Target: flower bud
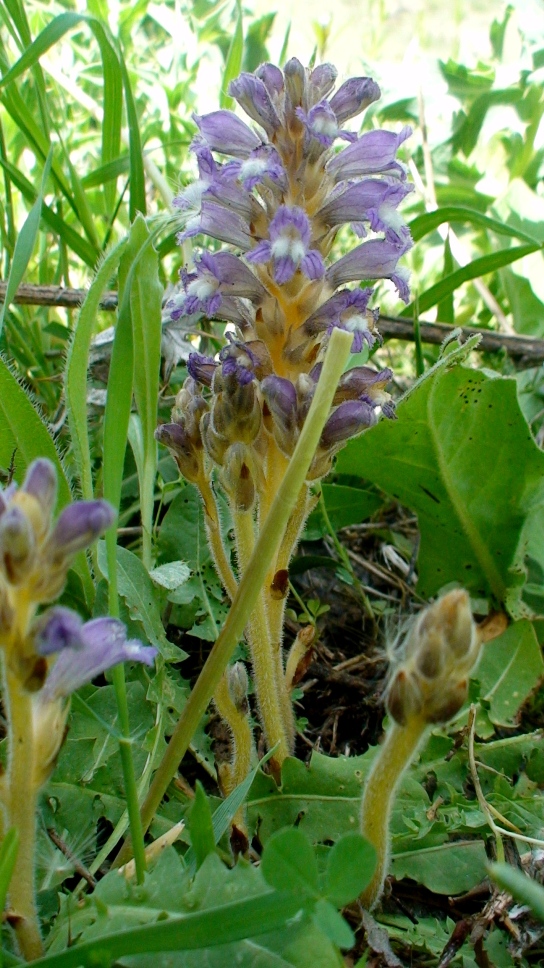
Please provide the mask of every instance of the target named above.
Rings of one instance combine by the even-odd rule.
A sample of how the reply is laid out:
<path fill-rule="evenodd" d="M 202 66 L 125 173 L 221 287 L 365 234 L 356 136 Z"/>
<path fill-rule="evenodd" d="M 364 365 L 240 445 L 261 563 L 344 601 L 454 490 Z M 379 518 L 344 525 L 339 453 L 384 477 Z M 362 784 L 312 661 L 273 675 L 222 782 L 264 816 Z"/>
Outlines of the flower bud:
<path fill-rule="evenodd" d="M 225 454 L 221 478 L 223 484 L 228 493 L 231 500 L 237 510 L 245 512 L 251 510 L 255 501 L 255 486 L 253 472 L 253 462 L 246 444 L 236 443 L 229 447 Z"/>
<path fill-rule="evenodd" d="M 55 505 L 57 492 L 57 474 L 53 463 L 46 458 L 35 460 L 28 468 L 22 487 L 22 491 L 36 498 L 43 512 L 44 524 L 44 532 L 47 528 Z"/>
<path fill-rule="evenodd" d="M 50 559 L 54 564 L 64 560 L 68 562 L 77 552 L 85 548 L 93 542 L 111 526 L 115 519 L 115 513 L 112 507 L 104 500 L 78 502 L 67 506 L 61 513 L 52 532 L 43 549 L 44 560 Z"/>
<path fill-rule="evenodd" d="M 227 684 L 230 697 L 234 705 L 238 711 L 247 714 L 248 710 L 248 701 L 247 697 L 249 685 L 246 666 L 242 662 L 238 661 L 227 669 Z"/>
<path fill-rule="evenodd" d="M 365 401 L 349 400 L 340 404 L 328 419 L 321 436 L 320 445 L 325 449 L 329 449 L 358 434 L 376 422 L 376 416 L 373 407 Z"/>
<path fill-rule="evenodd" d="M 155 431 L 155 439 L 169 449 L 176 462 L 181 473 L 187 480 L 194 483 L 200 478 L 202 471 L 202 451 L 197 449 L 184 428 L 177 423 L 160 425 Z"/>
<path fill-rule="evenodd" d="M 21 508 L 13 503 L 0 518 L 0 565 L 8 581 L 12 584 L 19 584 L 27 578 L 35 563 L 36 539 L 30 520 Z"/>

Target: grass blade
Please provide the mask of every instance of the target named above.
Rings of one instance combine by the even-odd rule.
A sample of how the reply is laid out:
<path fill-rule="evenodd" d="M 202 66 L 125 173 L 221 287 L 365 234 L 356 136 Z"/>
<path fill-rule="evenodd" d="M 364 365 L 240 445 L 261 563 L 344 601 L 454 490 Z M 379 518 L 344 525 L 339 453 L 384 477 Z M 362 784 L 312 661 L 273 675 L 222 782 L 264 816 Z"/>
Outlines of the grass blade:
<path fill-rule="evenodd" d="M 14 297 L 18 287 L 24 278 L 37 238 L 40 222 L 44 191 L 50 171 L 52 158 L 52 150 L 51 148 L 43 170 L 40 188 L 35 201 L 21 229 L 16 242 L 6 290 L 5 299 L 0 312 L 0 334 L 2 331 L 6 312 Z"/>
<path fill-rule="evenodd" d="M 228 94 L 228 88 L 230 81 L 237 77 L 240 72 L 242 64 L 244 43 L 243 30 L 242 10 L 240 0 L 237 0 L 237 17 L 235 29 L 227 56 L 221 88 L 220 99 L 220 107 L 230 109 L 234 106 L 234 101 Z"/>
<path fill-rule="evenodd" d="M 477 259 L 447 276 L 431 287 L 419 296 L 419 313 L 427 311 L 457 289 L 465 282 L 485 275 L 512 263 L 540 249 L 541 244 L 531 244 L 502 250 Z M 412 303 L 401 312 L 401 316 L 412 317 L 414 310 L 414 304 Z"/>
<path fill-rule="evenodd" d="M 287 921 L 302 913 L 308 904 L 295 894 L 272 891 L 261 896 L 228 903 L 212 909 L 153 924 L 148 924 L 80 944 L 66 950 L 33 962 L 34 968 L 75 968 L 100 965 L 111 965 L 118 959 L 126 955 L 166 951 L 180 952 L 214 947 L 272 932 L 281 929 Z"/>
<path fill-rule="evenodd" d="M 522 231 L 497 220 L 484 215 L 479 211 L 460 206 L 446 206 L 417 217 L 412 220 L 409 226 L 414 241 L 418 241 L 446 222 L 451 223 L 468 223 L 476 227 L 492 231 L 498 234 L 516 238 L 522 241 L 539 244 L 539 240 Z"/>
<path fill-rule="evenodd" d="M 107 255 L 98 270 L 79 313 L 68 352 L 65 374 L 65 398 L 73 452 L 76 463 L 83 498 L 90 501 L 94 496 L 88 431 L 87 396 L 87 381 L 89 353 L 93 329 L 99 308 L 101 298 L 112 276 L 117 270 L 127 241 L 125 238 Z"/>

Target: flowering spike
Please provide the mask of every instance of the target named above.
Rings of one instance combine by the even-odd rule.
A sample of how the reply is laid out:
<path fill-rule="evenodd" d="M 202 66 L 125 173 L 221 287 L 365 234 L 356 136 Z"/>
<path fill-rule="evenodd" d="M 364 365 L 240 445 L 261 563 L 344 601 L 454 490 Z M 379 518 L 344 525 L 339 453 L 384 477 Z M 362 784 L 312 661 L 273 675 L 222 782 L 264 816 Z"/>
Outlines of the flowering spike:
<path fill-rule="evenodd" d="M 408 300 L 407 270 L 399 262 L 411 246 L 411 237 L 398 209 L 410 189 L 395 153 L 410 131 L 346 131 L 343 126 L 379 96 L 379 88 L 371 78 L 352 78 L 335 89 L 337 71 L 330 63 L 307 69 L 293 57 L 282 70 L 268 62 L 230 82 L 229 91 L 251 120 L 249 125 L 228 110 L 194 117 L 199 130 L 192 147 L 198 166 L 198 180 L 179 195 L 175 205 L 181 217 L 179 241 L 201 233 L 231 248 L 197 256 L 193 267 L 182 269 L 180 285 L 168 296 L 164 318 L 181 319 L 190 330 L 202 315 L 231 323 L 218 356 L 189 355 L 188 376 L 172 410 L 172 423 L 159 427 L 156 437 L 169 448 L 185 477 L 198 485 L 205 507 L 210 547 L 222 579 L 231 597 L 250 559 L 256 535 L 265 522 L 287 462 L 293 454 L 314 397 L 326 346 L 335 327 L 351 333 L 353 353 L 380 342 L 371 288 L 338 288 L 347 283 L 388 278 Z M 385 388 L 391 374 L 362 367 L 344 375 L 292 517 L 282 538 L 277 561 L 247 627 L 257 698 L 267 742 L 278 747 L 277 760 L 281 762 L 291 749 L 295 734 L 289 696 L 293 670 L 286 677 L 281 642 L 288 564 L 310 506 L 309 485 L 327 474 L 342 443 L 375 423 L 379 414 L 393 416 L 393 404 Z M 238 558 L 238 576 L 233 575 L 221 537 L 212 479 L 222 488 L 230 504 Z M 333 248 L 338 231 L 345 224 L 366 241 L 336 259 Z M 238 713 L 223 679 L 213 700 L 233 731 Z M 223 789 L 231 789 L 236 770 L 231 763 Z M 335 152 L 338 139 L 348 143 Z"/>

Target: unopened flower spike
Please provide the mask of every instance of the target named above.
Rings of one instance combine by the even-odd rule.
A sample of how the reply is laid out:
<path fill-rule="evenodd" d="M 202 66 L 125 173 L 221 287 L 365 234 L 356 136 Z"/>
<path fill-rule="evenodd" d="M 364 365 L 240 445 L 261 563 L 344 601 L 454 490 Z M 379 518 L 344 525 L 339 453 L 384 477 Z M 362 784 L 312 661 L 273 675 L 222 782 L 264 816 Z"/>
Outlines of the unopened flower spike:
<path fill-rule="evenodd" d="M 467 698 L 469 677 L 478 660 L 481 644 L 472 616 L 468 593 L 461 589 L 449 592 L 420 613 L 398 650 L 399 658 L 392 668 L 386 695 L 386 704 L 391 723 L 365 782 L 361 810 L 361 832 L 376 848 L 378 863 L 372 880 L 360 899 L 366 908 L 372 908 L 379 900 L 388 868 L 390 853 L 389 820 L 397 789 L 403 774 L 413 759 L 430 726 L 447 722 L 460 710 Z"/>
<path fill-rule="evenodd" d="M 214 251 L 199 251 L 192 266 L 182 268 L 179 287 L 170 294 L 166 309 L 174 319 L 196 313 L 231 324 L 227 344 L 216 357 L 190 354 L 187 380 L 177 397 L 171 422 L 158 429 L 156 437 L 170 449 L 182 474 L 199 488 L 204 503 L 207 534 L 216 567 L 229 596 L 233 597 L 294 451 L 311 404 L 327 344 L 335 327 L 351 333 L 354 354 L 380 343 L 373 289 L 360 283 L 388 279 L 406 302 L 409 297 L 407 270 L 401 262 L 413 243 L 399 208 L 411 190 L 397 152 L 411 130 L 359 132 L 359 115 L 381 95 L 377 83 L 367 76 L 348 79 L 336 87 L 337 69 L 327 63 L 308 70 L 294 57 L 282 69 L 269 62 L 231 81 L 228 91 L 246 118 L 226 109 L 194 117 L 198 131 L 192 147 L 198 166 L 198 179 L 182 191 L 175 204 L 180 217 L 180 241 L 190 236 L 212 239 Z M 342 378 L 306 481 L 246 632 L 251 656 L 256 697 L 267 745 L 277 747 L 276 766 L 291 752 L 295 735 L 291 700 L 292 670 L 287 678 L 283 654 L 284 596 L 277 596 L 277 575 L 287 574 L 290 560 L 313 500 L 309 485 L 328 473 L 336 454 L 347 440 L 373 426 L 379 415 L 394 416 L 387 385 L 391 372 L 358 367 Z M 212 480 L 221 487 L 229 503 L 235 536 L 237 568 L 233 569 L 221 537 L 220 515 Z M 353 244 L 339 256 L 334 245 L 339 231 L 351 226 Z M 215 703 L 227 710 L 225 695 Z"/>

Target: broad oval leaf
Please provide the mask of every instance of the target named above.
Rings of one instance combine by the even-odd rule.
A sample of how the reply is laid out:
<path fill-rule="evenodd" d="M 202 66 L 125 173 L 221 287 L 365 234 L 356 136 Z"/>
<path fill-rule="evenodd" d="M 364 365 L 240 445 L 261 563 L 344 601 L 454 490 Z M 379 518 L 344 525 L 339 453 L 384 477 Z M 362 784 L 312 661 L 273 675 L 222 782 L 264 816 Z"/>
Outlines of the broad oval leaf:
<path fill-rule="evenodd" d="M 458 366 L 450 369 L 442 368 L 422 380 L 399 406 L 395 423 L 384 421 L 347 446 L 339 458 L 337 468 L 340 472 L 356 474 L 374 483 L 418 514 L 421 537 L 419 558 L 420 592 L 428 598 L 449 582 L 459 582 L 478 597 L 492 596 L 499 602 L 506 603 L 515 618 L 531 612 L 521 599 L 520 590 L 525 578 L 524 560 L 527 553 L 539 554 L 535 532 L 542 534 L 542 507 L 544 503 L 544 455 L 535 444 L 518 404 L 514 379 L 489 377 L 485 373 Z"/>

